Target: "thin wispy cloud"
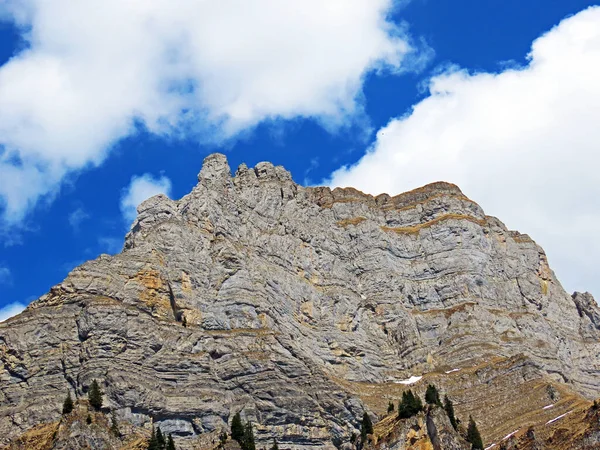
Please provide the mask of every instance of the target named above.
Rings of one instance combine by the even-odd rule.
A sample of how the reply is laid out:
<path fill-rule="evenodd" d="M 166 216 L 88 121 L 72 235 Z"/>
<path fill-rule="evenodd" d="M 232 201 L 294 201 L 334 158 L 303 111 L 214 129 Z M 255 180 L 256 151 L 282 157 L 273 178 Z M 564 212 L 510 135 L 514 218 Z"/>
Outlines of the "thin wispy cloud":
<path fill-rule="evenodd" d="M 101 251 L 110 254 L 114 254 L 119 253 L 122 249 L 124 243 L 122 238 L 109 237 L 105 237 L 107 236 L 98 238 L 98 244 L 100 247 Z"/>
<path fill-rule="evenodd" d="M 81 223 L 86 220 L 90 217 L 88 213 L 81 207 L 70 213 L 68 217 L 68 221 L 73 230 L 77 232 L 79 231 Z"/>
<path fill-rule="evenodd" d="M 0 284 L 11 284 L 12 282 L 12 274 L 9 268 L 7 267 L 0 266 Z"/>

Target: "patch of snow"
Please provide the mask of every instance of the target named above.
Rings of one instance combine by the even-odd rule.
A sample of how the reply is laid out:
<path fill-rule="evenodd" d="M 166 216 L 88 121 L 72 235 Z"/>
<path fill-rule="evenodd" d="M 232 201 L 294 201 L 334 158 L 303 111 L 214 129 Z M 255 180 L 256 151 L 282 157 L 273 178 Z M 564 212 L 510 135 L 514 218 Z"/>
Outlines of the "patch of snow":
<path fill-rule="evenodd" d="M 504 440 L 509 439 L 511 437 L 519 431 L 519 429 L 516 430 L 506 436 L 501 440 Z"/>
<path fill-rule="evenodd" d="M 400 384 L 409 385 L 413 384 L 419 381 L 424 377 L 421 376 L 411 376 L 411 377 L 405 380 L 396 381 L 396 383 Z"/>
<path fill-rule="evenodd" d="M 546 410 L 551 408 L 555 405 L 553 404 L 549 404 L 551 405 L 548 405 L 544 407 L 543 406 L 543 410 Z"/>
<path fill-rule="evenodd" d="M 546 425 L 550 424 L 562 418 L 572 412 L 573 411 L 569 411 L 569 412 L 563 414 L 547 422 Z"/>
<path fill-rule="evenodd" d="M 496 446 L 497 444 L 495 443 L 485 448 L 485 450 L 488 450 Z"/>
<path fill-rule="evenodd" d="M 460 368 L 456 368 L 448 371 L 445 371 L 445 374 L 448 374 L 462 370 Z"/>

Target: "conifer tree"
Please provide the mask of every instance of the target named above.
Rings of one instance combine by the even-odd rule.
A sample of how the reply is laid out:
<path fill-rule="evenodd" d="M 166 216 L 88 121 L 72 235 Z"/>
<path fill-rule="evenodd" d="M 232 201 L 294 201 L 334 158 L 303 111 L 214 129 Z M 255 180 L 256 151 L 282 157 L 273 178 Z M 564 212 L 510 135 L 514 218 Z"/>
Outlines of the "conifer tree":
<path fill-rule="evenodd" d="M 430 384 L 427 387 L 425 395 L 425 400 L 427 404 L 442 406 L 442 405 L 437 388 L 434 385 Z"/>
<path fill-rule="evenodd" d="M 388 404 L 388 408 L 387 410 L 388 414 L 394 411 L 394 403 L 390 401 Z"/>
<path fill-rule="evenodd" d="M 171 434 L 169 434 L 167 442 L 166 450 L 176 450 L 173 438 Z"/>
<path fill-rule="evenodd" d="M 467 441 L 472 444 L 472 450 L 484 450 L 482 439 L 480 434 L 477 428 L 477 426 L 473 418 L 470 415 L 469 422 L 467 432 Z"/>
<path fill-rule="evenodd" d="M 274 437 L 273 444 L 270 450 L 279 450 L 277 442 L 275 438 Z"/>
<path fill-rule="evenodd" d="M 119 429 L 118 426 L 117 420 L 114 411 L 111 416 L 111 431 L 115 436 L 120 437 L 121 437 L 121 434 Z"/>
<path fill-rule="evenodd" d="M 62 410 L 62 414 L 68 414 L 72 412 L 74 405 L 70 392 L 69 390 L 67 397 L 64 401 Z"/>
<path fill-rule="evenodd" d="M 456 419 L 452 401 L 446 395 L 444 398 L 444 408 L 453 427 L 456 430 L 458 426 L 457 419 Z"/>
<path fill-rule="evenodd" d="M 231 433 L 232 439 L 236 440 L 241 445 L 244 434 L 244 430 L 239 411 L 234 416 L 232 420 L 231 429 Z"/>
<path fill-rule="evenodd" d="M 167 444 L 166 450 L 176 450 L 173 438 L 171 434 L 169 434 Z"/>
<path fill-rule="evenodd" d="M 241 446 L 243 450 L 256 450 L 252 424 L 248 421 L 245 426 L 244 429 L 243 443 Z"/>
<path fill-rule="evenodd" d="M 149 441 L 148 444 L 147 450 L 160 450 L 158 444 L 156 431 L 153 425 L 151 436 Z"/>
<path fill-rule="evenodd" d="M 156 438 L 159 450 L 164 450 L 166 445 L 166 442 L 164 436 L 161 431 L 160 427 L 158 427 L 157 430 L 156 434 Z"/>
<path fill-rule="evenodd" d="M 403 392 L 402 400 L 399 404 L 398 409 L 398 417 L 402 419 L 409 418 L 417 414 L 422 411 L 423 407 L 421 400 L 417 395 L 416 397 L 410 389 L 407 391 Z"/>
<path fill-rule="evenodd" d="M 88 392 L 88 396 L 89 402 L 92 407 L 97 410 L 101 410 L 103 400 L 102 399 L 102 393 L 99 386 L 97 381 L 94 379 Z"/>
<path fill-rule="evenodd" d="M 369 416 L 365 410 L 363 417 L 361 427 L 361 438 L 362 442 L 365 442 L 369 434 L 373 434 L 373 428 L 371 420 Z"/>
<path fill-rule="evenodd" d="M 407 418 L 411 416 L 409 409 L 408 404 L 407 392 L 403 392 L 402 396 L 402 400 L 399 402 L 398 407 L 398 417 L 402 419 Z"/>
<path fill-rule="evenodd" d="M 423 409 L 423 405 L 421 400 L 419 396 L 415 396 L 410 390 L 410 394 L 412 395 L 412 402 L 414 414 L 416 414 L 422 411 Z"/>

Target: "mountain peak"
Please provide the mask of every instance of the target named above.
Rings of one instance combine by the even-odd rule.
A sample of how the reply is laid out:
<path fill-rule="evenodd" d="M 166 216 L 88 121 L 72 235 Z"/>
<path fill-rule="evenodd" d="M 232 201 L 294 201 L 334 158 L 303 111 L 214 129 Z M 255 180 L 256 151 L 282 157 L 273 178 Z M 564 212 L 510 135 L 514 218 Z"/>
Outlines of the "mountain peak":
<path fill-rule="evenodd" d="M 354 188 L 305 187 L 296 184 L 285 169 L 264 161 L 251 168 L 241 165 L 233 178 L 225 155 L 208 155 L 192 192 L 177 201 L 158 195 L 142 203 L 121 254 L 100 257 L 82 265 L 20 315 L 0 325 L 0 377 L 3 387 L 0 399 L 0 442 L 8 443 L 36 425 L 60 421 L 61 405 L 67 392 L 80 402 L 94 379 L 100 380 L 108 409 L 135 435 L 148 433 L 153 424 L 174 435 L 181 448 L 207 448 L 228 430 L 236 412 L 254 424 L 258 445 L 271 445 L 274 438 L 287 449 L 356 448 L 351 436 L 358 433 L 365 410 L 380 422 L 374 432 L 397 443 L 410 442 L 413 436 L 425 445 L 439 439 L 429 435 L 429 420 L 445 435 L 455 433 L 438 411 L 424 412 L 407 422 L 385 414 L 390 401 L 396 405 L 409 387 L 420 397 L 431 382 L 452 399 L 463 422 L 473 414 L 487 443 L 496 442 L 522 425 L 518 417 L 531 417 L 542 424 L 585 404 L 600 393 L 600 310 L 587 294 L 567 295 L 549 266 L 543 250 L 530 239 L 506 229 L 450 183 L 437 182 L 396 196 L 365 194 Z M 459 447 L 463 445 L 462 437 L 448 435 Z"/>
<path fill-rule="evenodd" d="M 201 183 L 206 183 L 208 184 L 216 182 L 220 182 L 231 178 L 231 170 L 228 163 L 227 158 L 224 154 L 218 153 L 214 153 L 209 155 L 204 159 L 202 168 L 198 175 L 198 181 Z"/>

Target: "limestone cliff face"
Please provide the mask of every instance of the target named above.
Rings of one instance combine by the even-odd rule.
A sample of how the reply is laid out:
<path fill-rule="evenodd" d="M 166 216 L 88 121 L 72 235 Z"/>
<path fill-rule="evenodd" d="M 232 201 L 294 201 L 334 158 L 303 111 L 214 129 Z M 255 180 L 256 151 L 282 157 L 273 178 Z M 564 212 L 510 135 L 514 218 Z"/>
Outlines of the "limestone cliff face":
<path fill-rule="evenodd" d="M 409 376 L 424 376 L 415 389 L 431 376 L 461 399 L 458 410 L 492 415 L 492 409 L 462 392 L 469 386 L 480 389 L 490 371 L 516 385 L 540 380 L 592 399 L 600 393 L 600 312 L 589 294 L 566 294 L 549 267 L 543 250 L 526 235 L 510 231 L 497 219 L 488 216 L 453 184 L 435 183 L 399 196 L 369 196 L 353 189 L 305 188 L 294 183 L 288 172 L 267 162 L 250 169 L 242 165 L 232 177 L 224 155 L 207 156 L 195 189 L 177 202 L 160 195 L 143 202 L 121 253 L 85 263 L 18 316 L 0 325 L 0 441 L 5 443 L 37 424 L 56 421 L 67 389 L 82 398 L 93 378 L 102 381 L 107 407 L 133 426 L 148 427 L 151 419 L 189 448 L 217 437 L 237 411 L 253 422 L 260 447 L 276 438 L 283 448 L 334 448 L 357 432 L 364 408 L 378 409 L 368 390 L 386 387 L 381 397 L 382 408 Z M 506 367 L 502 373 L 495 367 L 502 362 Z M 453 382 L 460 373 L 462 386 Z"/>

